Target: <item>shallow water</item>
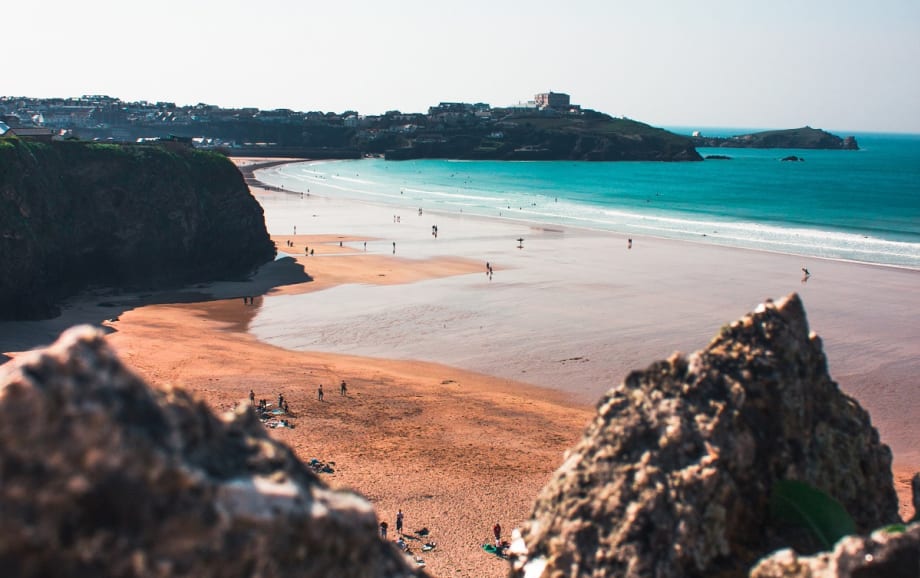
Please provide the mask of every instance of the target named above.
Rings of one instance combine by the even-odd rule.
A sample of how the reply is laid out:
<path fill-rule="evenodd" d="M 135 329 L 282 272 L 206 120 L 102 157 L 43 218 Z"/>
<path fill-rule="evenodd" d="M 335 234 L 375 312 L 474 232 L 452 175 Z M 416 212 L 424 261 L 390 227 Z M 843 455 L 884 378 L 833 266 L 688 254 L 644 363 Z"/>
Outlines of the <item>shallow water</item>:
<path fill-rule="evenodd" d="M 920 268 L 920 135 L 858 135 L 861 151 L 823 151 L 731 149 L 700 149 L 701 154 L 728 154 L 733 160 L 695 163 L 629 162 L 466 162 L 431 159 L 400 162 L 371 159 L 302 163 L 281 166 L 259 172 L 263 181 L 293 190 L 322 190 L 324 194 L 445 211 L 616 231 L 625 235 L 649 235 L 794 254 L 915 268 Z M 793 154 L 807 159 L 803 162 L 783 162 L 778 159 Z"/>

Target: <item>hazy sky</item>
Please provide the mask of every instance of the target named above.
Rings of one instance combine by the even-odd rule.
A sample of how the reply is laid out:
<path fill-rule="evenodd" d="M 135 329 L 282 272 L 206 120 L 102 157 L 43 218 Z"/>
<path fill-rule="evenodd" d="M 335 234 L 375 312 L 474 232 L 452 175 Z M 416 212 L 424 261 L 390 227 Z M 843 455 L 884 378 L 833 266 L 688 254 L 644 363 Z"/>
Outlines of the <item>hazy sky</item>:
<path fill-rule="evenodd" d="M 920 132 L 920 0 L 558 0 L 554 1 L 458 0 L 259 0 L 155 0 L 31 0 L 5 3 L 2 13 L 4 54 L 0 68 L 0 95 L 45 97 L 105 94 L 128 100 L 170 101 L 182 105 L 202 102 L 227 107 L 282 108 L 375 114 L 394 109 L 415 113 L 441 101 L 487 102 L 496 107 L 534 98 L 532 94 L 549 90 L 570 93 L 575 104 L 657 125 L 787 128 L 809 125 L 830 130 Z"/>

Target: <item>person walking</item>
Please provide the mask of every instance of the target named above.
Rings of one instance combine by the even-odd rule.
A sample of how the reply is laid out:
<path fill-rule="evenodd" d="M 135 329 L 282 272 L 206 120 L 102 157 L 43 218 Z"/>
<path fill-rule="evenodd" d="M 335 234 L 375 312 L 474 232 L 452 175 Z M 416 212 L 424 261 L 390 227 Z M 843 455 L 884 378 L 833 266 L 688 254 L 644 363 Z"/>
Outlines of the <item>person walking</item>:
<path fill-rule="evenodd" d="M 404 515 L 401 509 L 399 509 L 396 518 L 396 529 L 397 533 L 402 534 Z"/>
<path fill-rule="evenodd" d="M 324 396 L 323 387 L 321 383 L 318 388 L 317 394 L 318 396 L 318 401 L 322 402 L 324 400 Z"/>
<path fill-rule="evenodd" d="M 340 395 L 342 396 L 346 396 L 347 394 L 347 386 L 345 380 L 341 380 L 340 391 Z"/>

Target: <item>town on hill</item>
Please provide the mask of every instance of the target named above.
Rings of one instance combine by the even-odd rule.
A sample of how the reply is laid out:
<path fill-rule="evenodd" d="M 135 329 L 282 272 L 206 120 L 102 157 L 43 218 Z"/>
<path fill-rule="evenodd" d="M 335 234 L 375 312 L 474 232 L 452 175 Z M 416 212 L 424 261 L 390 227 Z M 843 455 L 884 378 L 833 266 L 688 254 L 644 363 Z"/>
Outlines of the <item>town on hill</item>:
<path fill-rule="evenodd" d="M 35 139 L 69 138 L 121 142 L 142 142 L 154 139 L 186 140 L 197 147 L 221 149 L 231 155 L 290 156 L 313 158 L 354 158 L 371 155 L 394 160 L 421 158 L 491 159 L 503 160 L 701 160 L 689 138 L 625 118 L 618 118 L 572 104 L 567 93 L 548 92 L 537 94 L 532 101 L 510 107 L 493 107 L 485 103 L 442 102 L 423 113 L 405 113 L 395 110 L 379 115 L 362 115 L 357 112 L 299 112 L 288 109 L 226 108 L 201 103 L 182 107 L 170 102 L 126 102 L 110 96 L 90 95 L 73 98 L 0 97 L 0 131 Z"/>

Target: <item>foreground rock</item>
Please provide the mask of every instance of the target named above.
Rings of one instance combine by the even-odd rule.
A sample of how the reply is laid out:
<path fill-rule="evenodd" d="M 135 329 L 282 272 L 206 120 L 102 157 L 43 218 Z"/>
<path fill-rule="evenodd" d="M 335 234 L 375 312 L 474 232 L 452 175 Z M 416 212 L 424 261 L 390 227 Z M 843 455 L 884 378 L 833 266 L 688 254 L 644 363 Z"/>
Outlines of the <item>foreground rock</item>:
<path fill-rule="evenodd" d="M 751 578 L 917 578 L 920 574 L 920 522 L 903 529 L 898 528 L 893 531 L 881 530 L 874 532 L 869 537 L 855 536 L 847 537 L 838 542 L 833 551 L 813 556 L 803 557 L 788 549 L 776 553 L 758 563 L 751 573 Z"/>
<path fill-rule="evenodd" d="M 0 564 L 4 575 L 24 577 L 68 576 L 323 577 L 404 577 L 420 575 L 394 547 L 378 538 L 375 515 L 367 501 L 353 494 L 330 491 L 285 447 L 269 438 L 253 413 L 247 409 L 221 420 L 183 391 L 154 391 L 125 369 L 94 329 L 79 328 L 68 331 L 50 349 L 26 354 L 0 368 Z"/>
<path fill-rule="evenodd" d="M 743 576 L 762 555 L 787 546 L 806 553 L 818 549 L 808 534 L 776 524 L 769 516 L 769 496 L 775 481 L 798 479 L 839 499 L 863 533 L 898 519 L 897 499 L 893 486 L 890 449 L 882 444 L 865 411 L 830 379 L 819 337 L 810 334 L 800 298 L 794 295 L 777 304 L 769 303 L 724 329 L 705 349 L 687 357 L 678 355 L 631 374 L 600 401 L 597 416 L 538 499 L 531 520 L 522 528 L 526 552 L 515 561 L 515 576 Z"/>

